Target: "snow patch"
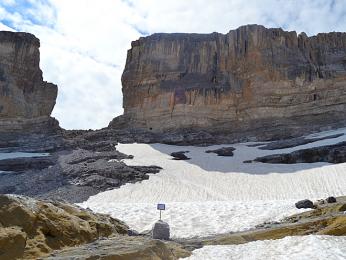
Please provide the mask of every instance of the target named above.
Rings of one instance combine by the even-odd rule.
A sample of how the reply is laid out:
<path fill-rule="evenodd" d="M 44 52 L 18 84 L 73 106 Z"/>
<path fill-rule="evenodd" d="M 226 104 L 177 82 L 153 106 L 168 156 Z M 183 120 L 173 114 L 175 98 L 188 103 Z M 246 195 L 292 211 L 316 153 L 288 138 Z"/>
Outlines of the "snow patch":
<path fill-rule="evenodd" d="M 346 237 L 322 236 L 311 235 L 307 236 L 286 237 L 278 240 L 273 240 L 257 241 L 239 245 L 213 246 L 206 246 L 193 252 L 192 256 L 183 259 L 192 260 L 211 260 L 215 259 L 234 260 L 264 260 L 262 259 L 271 260 L 326 260 L 342 260 L 346 259 Z"/>

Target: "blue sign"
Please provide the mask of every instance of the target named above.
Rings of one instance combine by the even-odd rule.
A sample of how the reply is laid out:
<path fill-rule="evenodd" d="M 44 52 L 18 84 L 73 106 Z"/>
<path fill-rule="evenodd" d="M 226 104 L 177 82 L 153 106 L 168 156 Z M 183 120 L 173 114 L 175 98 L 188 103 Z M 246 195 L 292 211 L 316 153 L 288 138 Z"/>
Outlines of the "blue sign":
<path fill-rule="evenodd" d="M 165 204 L 159 204 L 161 203 L 157 204 L 157 209 L 160 210 L 165 210 Z"/>

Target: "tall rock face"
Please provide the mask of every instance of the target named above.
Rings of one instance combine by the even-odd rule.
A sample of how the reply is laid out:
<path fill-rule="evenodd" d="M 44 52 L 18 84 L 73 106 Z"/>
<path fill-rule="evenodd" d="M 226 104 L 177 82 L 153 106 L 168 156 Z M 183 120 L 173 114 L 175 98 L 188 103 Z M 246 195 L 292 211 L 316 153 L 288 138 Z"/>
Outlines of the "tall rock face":
<path fill-rule="evenodd" d="M 3 139 L 9 136 L 18 133 L 23 134 L 32 132 L 38 133 L 56 130 L 58 127 L 58 122 L 50 116 L 56 101 L 57 93 L 57 86 L 53 84 L 43 81 L 42 72 L 39 66 L 40 56 L 39 52 L 40 42 L 35 36 L 27 33 L 18 33 L 2 31 L 0 33 L 0 137 Z"/>
<path fill-rule="evenodd" d="M 346 124 L 346 33 L 323 33 L 310 37 L 303 33 L 297 35 L 296 31 L 288 32 L 278 28 L 268 29 L 259 25 L 246 25 L 225 34 L 216 33 L 208 34 L 156 34 L 134 41 L 128 53 L 125 69 L 122 76 L 124 116 L 125 122 L 132 127 L 150 130 L 154 132 L 176 131 L 191 129 L 233 135 L 238 137 L 253 136 L 267 139 L 301 134 L 307 131 L 317 130 L 327 126 L 336 126 Z M 122 120 L 116 119 L 109 125 L 115 127 Z"/>

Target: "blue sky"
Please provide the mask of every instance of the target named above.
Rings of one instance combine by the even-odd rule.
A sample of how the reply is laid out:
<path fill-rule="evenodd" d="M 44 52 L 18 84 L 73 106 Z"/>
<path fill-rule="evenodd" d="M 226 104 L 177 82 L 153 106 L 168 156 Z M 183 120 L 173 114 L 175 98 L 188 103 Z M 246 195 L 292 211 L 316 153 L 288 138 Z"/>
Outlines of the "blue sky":
<path fill-rule="evenodd" d="M 44 26 L 52 26 L 55 22 L 56 15 L 54 6 L 48 1 L 41 0 L 39 1 L 17 0 L 3 0 L 0 6 L 4 8 L 8 13 L 13 15 L 17 14 L 22 17 L 29 23 Z M 11 17 L 3 17 L 2 21 L 5 25 L 14 28 L 19 27 L 20 29 L 21 23 L 17 24 Z M 48 10 L 50 17 L 42 16 L 36 16 L 37 9 L 40 9 L 44 7 L 46 12 Z M 44 19 L 48 17 L 50 19 Z"/>
<path fill-rule="evenodd" d="M 242 25 L 255 23 L 270 27 L 281 27 L 286 30 L 305 31 L 309 36 L 322 32 L 346 30 L 346 0 L 247 0 L 219 0 L 215 1 L 205 0 L 137 0 L 0 0 L 0 30 L 10 30 L 31 32 L 41 39 L 41 65 L 45 80 L 58 84 L 59 90 L 58 99 L 53 114 L 60 122 L 61 126 L 70 129 L 84 129 L 105 127 L 112 118 L 122 113 L 121 75 L 126 58 L 126 52 L 132 41 L 142 36 L 158 32 L 186 32 L 209 33 L 215 31 L 225 33 Z"/>

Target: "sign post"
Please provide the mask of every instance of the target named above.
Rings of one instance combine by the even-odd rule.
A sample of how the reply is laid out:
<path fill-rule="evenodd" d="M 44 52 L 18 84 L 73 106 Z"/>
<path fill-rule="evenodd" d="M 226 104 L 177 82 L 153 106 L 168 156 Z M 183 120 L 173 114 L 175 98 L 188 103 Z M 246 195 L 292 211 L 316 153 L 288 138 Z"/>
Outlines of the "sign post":
<path fill-rule="evenodd" d="M 160 212 L 160 221 L 161 219 L 161 211 L 163 210 L 165 210 L 165 204 L 161 203 L 157 204 L 157 210 L 159 210 Z"/>

